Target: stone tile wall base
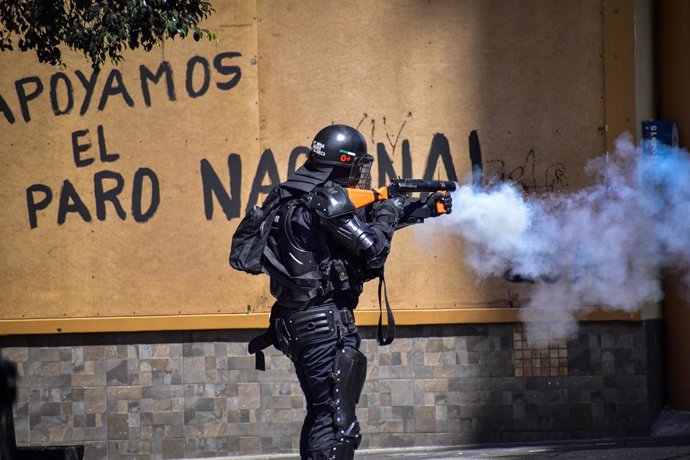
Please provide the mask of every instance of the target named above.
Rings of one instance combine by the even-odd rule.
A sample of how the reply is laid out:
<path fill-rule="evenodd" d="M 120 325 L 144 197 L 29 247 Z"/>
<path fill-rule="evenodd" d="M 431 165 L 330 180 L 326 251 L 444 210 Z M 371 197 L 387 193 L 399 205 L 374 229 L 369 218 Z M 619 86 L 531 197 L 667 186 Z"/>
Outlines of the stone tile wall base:
<path fill-rule="evenodd" d="M 197 458 L 231 455 L 296 452 L 305 409 L 303 398 L 290 361 L 272 348 L 267 351 L 267 372 L 255 371 L 253 357 L 247 355 L 246 346 L 255 331 L 212 331 L 208 332 L 6 337 L 0 339 L 3 354 L 18 363 L 20 375 L 18 401 L 14 409 L 17 441 L 21 445 L 85 445 L 85 460 Z M 576 337 L 551 349 L 568 362 L 556 362 L 560 375 L 526 376 L 518 371 L 526 368 L 524 352 L 515 362 L 515 344 L 522 341 L 519 324 L 400 327 L 396 341 L 389 347 L 377 347 L 373 329 L 363 329 L 362 350 L 369 359 L 368 376 L 357 413 L 364 433 L 363 448 L 459 444 L 485 442 L 510 442 L 602 437 L 638 436 L 647 434 L 663 403 L 660 328 L 658 321 L 639 322 L 583 323 Z"/>

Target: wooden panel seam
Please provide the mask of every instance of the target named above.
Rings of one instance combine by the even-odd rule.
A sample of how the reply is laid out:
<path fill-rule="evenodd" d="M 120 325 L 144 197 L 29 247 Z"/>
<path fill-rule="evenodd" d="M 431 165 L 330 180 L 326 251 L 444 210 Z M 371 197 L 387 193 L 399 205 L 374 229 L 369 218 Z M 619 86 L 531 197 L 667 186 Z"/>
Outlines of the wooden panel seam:
<path fill-rule="evenodd" d="M 637 131 L 636 126 L 635 55 L 634 5 L 632 1 L 626 0 L 604 0 L 602 6 L 603 10 L 604 62 L 604 95 L 607 149 L 611 153 L 614 149 L 614 141 L 625 132 L 630 132 L 635 138 Z"/>
<path fill-rule="evenodd" d="M 191 330 L 238 329 L 260 329 L 268 326 L 269 313 L 243 314 L 186 315 L 123 317 L 0 320 L 0 335 L 18 335 L 68 333 L 128 332 Z M 520 321 L 520 309 L 500 308 L 472 308 L 474 309 L 418 310 L 400 310 L 396 312 L 396 324 L 400 326 L 458 324 L 514 323 Z M 578 319 L 584 321 L 641 321 L 641 314 L 597 309 L 581 314 Z M 357 322 L 359 326 L 373 326 L 378 323 L 379 311 L 363 310 L 356 312 Z M 540 316 L 545 322 L 550 320 L 548 308 Z"/>

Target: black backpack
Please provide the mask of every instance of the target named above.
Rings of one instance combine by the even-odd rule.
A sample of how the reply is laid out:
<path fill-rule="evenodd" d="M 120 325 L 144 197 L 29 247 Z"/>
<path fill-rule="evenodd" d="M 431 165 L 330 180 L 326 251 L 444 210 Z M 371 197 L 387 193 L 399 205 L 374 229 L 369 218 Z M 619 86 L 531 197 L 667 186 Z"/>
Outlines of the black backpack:
<path fill-rule="evenodd" d="M 273 221 L 282 204 L 291 196 L 278 185 L 273 188 L 261 206 L 255 206 L 248 211 L 240 223 L 232 238 L 231 248 L 229 256 L 229 262 L 232 268 L 249 273 L 254 275 L 264 273 L 262 261 L 263 253 L 271 227 Z"/>

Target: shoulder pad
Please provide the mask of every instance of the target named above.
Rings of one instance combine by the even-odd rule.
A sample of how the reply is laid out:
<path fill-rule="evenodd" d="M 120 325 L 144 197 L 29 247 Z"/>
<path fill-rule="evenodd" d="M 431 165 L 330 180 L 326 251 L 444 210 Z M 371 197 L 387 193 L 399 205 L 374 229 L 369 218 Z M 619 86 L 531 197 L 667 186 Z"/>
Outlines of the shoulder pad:
<path fill-rule="evenodd" d="M 321 217 L 331 218 L 354 212 L 355 207 L 344 188 L 338 185 L 326 187 L 318 187 L 311 192 L 306 194 L 301 197 L 302 202 L 317 212 Z"/>

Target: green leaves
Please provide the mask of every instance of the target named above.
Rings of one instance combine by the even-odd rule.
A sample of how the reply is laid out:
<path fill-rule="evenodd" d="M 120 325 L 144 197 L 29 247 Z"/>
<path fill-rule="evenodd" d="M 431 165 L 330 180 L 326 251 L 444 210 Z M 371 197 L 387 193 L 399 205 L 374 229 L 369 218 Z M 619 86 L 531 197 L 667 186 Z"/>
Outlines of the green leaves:
<path fill-rule="evenodd" d="M 199 23 L 208 17 L 214 10 L 209 1 L 199 0 L 109 0 L 93 1 L 83 0 L 47 1 L 41 0 L 16 0 L 12 2 L 0 2 L 0 51 L 12 50 L 15 37 L 21 51 L 35 51 L 40 62 L 63 66 L 59 46 L 64 45 L 73 50 L 80 51 L 90 60 L 94 69 L 98 70 L 107 58 L 115 65 L 123 59 L 122 52 L 126 49 L 136 49 L 140 47 L 148 51 L 168 38 L 173 39 L 177 36 L 184 38 L 191 32 L 196 42 L 205 36 L 210 40 L 218 40 L 217 35 L 209 30 L 200 28 Z"/>

